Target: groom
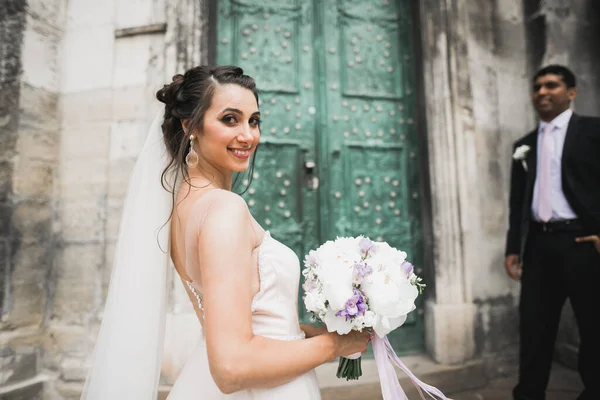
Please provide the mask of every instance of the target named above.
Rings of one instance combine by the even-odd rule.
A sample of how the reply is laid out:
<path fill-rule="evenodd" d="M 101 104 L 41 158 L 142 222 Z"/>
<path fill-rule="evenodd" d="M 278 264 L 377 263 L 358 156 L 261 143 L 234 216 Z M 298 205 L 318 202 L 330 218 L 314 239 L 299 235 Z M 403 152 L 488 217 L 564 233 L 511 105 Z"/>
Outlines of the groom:
<path fill-rule="evenodd" d="M 537 128 L 516 142 L 511 176 L 509 226 L 507 237 L 505 267 L 510 277 L 521 282 L 521 290 L 519 311 L 520 323 L 519 381 L 513 392 L 514 400 L 543 400 L 549 377 L 562 306 L 568 296 L 573 308 L 580 335 L 579 363 L 578 368 L 585 388 L 577 400 L 600 399 L 600 324 L 597 320 L 600 316 L 600 118 L 579 116 L 569 108 L 577 93 L 575 76 L 568 68 L 552 64 L 538 71 L 533 78 L 532 100 L 540 121 Z"/>

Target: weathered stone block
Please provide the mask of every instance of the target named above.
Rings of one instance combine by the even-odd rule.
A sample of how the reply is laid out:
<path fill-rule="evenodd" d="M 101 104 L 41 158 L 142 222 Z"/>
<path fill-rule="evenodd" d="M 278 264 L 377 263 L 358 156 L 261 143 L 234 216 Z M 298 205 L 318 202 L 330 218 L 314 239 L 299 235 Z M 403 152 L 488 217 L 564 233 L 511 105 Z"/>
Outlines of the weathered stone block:
<path fill-rule="evenodd" d="M 507 1 L 503 2 L 499 2 L 496 6 L 495 11 L 499 18 L 517 23 L 518 22 L 523 23 L 523 5 L 518 1 Z"/>
<path fill-rule="evenodd" d="M 61 121 L 63 129 L 67 129 L 76 128 L 85 137 L 88 130 L 93 131 L 97 123 L 109 124 L 112 119 L 113 106 L 112 103 L 112 88 L 99 88 L 95 89 L 69 93 L 63 93 L 60 97 Z M 94 144 L 93 140 L 90 144 Z"/>
<path fill-rule="evenodd" d="M 13 217 L 12 222 L 14 231 L 18 236 L 20 242 L 27 243 L 33 243 L 45 246 L 49 245 L 51 240 L 53 211 L 51 200 L 35 201 L 22 201 L 14 206 Z"/>
<path fill-rule="evenodd" d="M 147 35 L 136 36 L 120 38 L 115 42 L 114 71 L 112 86 L 118 87 L 133 85 L 142 85 L 146 83 L 146 72 L 150 59 L 150 42 L 151 38 Z"/>
<path fill-rule="evenodd" d="M 13 165 L 13 161 L 0 161 L 0 203 L 4 203 L 8 200 L 12 193 L 12 187 Z M 0 232 L 2 231 L 0 227 Z"/>
<path fill-rule="evenodd" d="M 109 208 L 120 210 L 125 199 L 129 184 L 136 160 L 133 158 L 122 158 L 120 159 L 110 160 L 109 165 L 109 177 L 107 194 L 109 201 Z"/>
<path fill-rule="evenodd" d="M 11 228 L 10 230 L 12 220 L 13 210 L 13 206 L 11 203 L 5 204 L 7 203 L 0 203 L 0 238 L 7 239 L 11 237 Z"/>
<path fill-rule="evenodd" d="M 16 352 L 9 348 L 0 350 L 0 387 L 16 383 L 35 377 L 38 369 L 38 356 L 36 351 L 29 351 L 21 353 Z"/>
<path fill-rule="evenodd" d="M 54 92 L 59 91 L 59 78 L 58 55 L 62 31 L 58 28 L 48 23 L 47 19 L 41 20 L 30 15 L 27 16 L 27 28 L 24 33 L 22 52 L 22 57 L 23 71 L 21 79 L 32 86 Z"/>
<path fill-rule="evenodd" d="M 1 395 L 0 400 L 43 400 L 44 382 L 38 381 L 24 387 L 20 387 L 16 389 Z"/>
<path fill-rule="evenodd" d="M 27 13 L 36 19 L 41 20 L 54 27 L 62 29 L 65 25 L 66 18 L 67 0 L 27 0 Z"/>
<path fill-rule="evenodd" d="M 425 324 L 427 327 L 425 338 L 427 351 L 438 362 L 445 364 L 459 364 L 471 359 L 474 353 L 474 335 L 473 333 L 476 310 L 474 304 L 437 304 L 432 301 L 428 300 L 425 305 Z"/>
<path fill-rule="evenodd" d="M 89 200 L 65 200 L 60 203 L 60 216 L 62 231 L 62 237 L 65 242 L 81 243 L 94 242 L 98 243 L 104 240 L 104 224 L 106 212 L 105 199 Z"/>
<path fill-rule="evenodd" d="M 13 162 L 15 155 L 15 151 L 18 138 L 18 128 L 16 112 L 10 111 L 10 114 L 7 110 L 6 113 L 1 113 L 0 118 L 4 125 L 0 124 L 0 160 Z"/>
<path fill-rule="evenodd" d="M 485 300 L 476 300 L 477 312 L 475 323 L 475 332 L 476 354 L 490 354 L 503 351 L 505 349 L 517 346 L 519 334 L 518 329 L 518 325 L 517 300 L 511 295 L 506 295 L 493 298 L 488 296 Z"/>
<path fill-rule="evenodd" d="M 148 135 L 149 121 L 145 120 L 123 120 L 121 121 L 117 121 L 112 124 L 111 131 L 110 149 L 109 158 L 111 161 L 125 158 L 136 159 L 141 150 Z"/>
<path fill-rule="evenodd" d="M 21 129 L 25 129 L 29 132 L 35 129 L 43 135 L 47 132 L 58 132 L 60 129 L 60 119 L 58 115 L 59 97 L 57 93 L 49 91 L 32 86 L 26 82 L 22 82 L 20 86 L 20 93 L 19 104 L 20 108 L 19 121 L 19 134 L 21 134 Z M 55 140 L 53 140 L 51 145 L 55 146 Z"/>
<path fill-rule="evenodd" d="M 100 124 L 94 124 L 86 128 L 66 128 L 63 132 L 61 145 L 62 149 L 61 154 L 62 161 L 60 167 L 61 185 L 60 189 L 61 197 L 67 201 L 91 200 L 100 201 L 105 198 L 107 187 L 107 163 L 109 140 L 109 128 L 105 123 Z"/>
<path fill-rule="evenodd" d="M 2 43 L 2 64 L 0 67 L 0 87 L 3 91 L 3 96 L 0 96 L 0 115 L 4 116 L 9 112 L 16 112 L 17 110 L 13 107 L 18 97 L 18 88 L 17 84 L 21 70 L 21 53 L 23 34 L 25 30 L 25 24 L 26 14 L 25 10 L 27 2 L 24 0 L 16 0 L 2 2 L 2 14 L 0 14 L 0 43 Z"/>
<path fill-rule="evenodd" d="M 110 0 L 99 2 L 92 2 L 85 0 L 70 0 L 68 3 L 67 18 L 67 28 L 72 29 L 83 27 L 100 26 L 105 26 L 114 24 L 115 10 L 115 0 Z"/>
<path fill-rule="evenodd" d="M 133 86 L 114 87 L 112 94 L 112 102 L 113 106 L 112 117 L 114 121 L 125 120 L 148 120 L 152 118 L 148 116 L 147 103 L 150 101 L 162 104 L 155 100 L 154 94 L 162 87 L 163 82 L 155 82 L 156 88 L 153 93 L 149 93 L 146 87 L 141 85 Z M 148 121 L 148 128 L 150 125 L 151 121 Z"/>
<path fill-rule="evenodd" d="M 67 382 L 81 382 L 85 381 L 87 370 L 83 368 L 84 360 L 83 358 L 71 357 L 65 357 L 61 363 L 60 368 L 61 379 Z"/>
<path fill-rule="evenodd" d="M 63 41 L 63 51 L 61 75 L 61 92 L 69 93 L 93 89 L 110 87 L 112 80 L 114 44 L 114 29 L 110 24 L 97 27 L 80 27 L 66 30 Z M 103 5 L 111 4 L 109 2 L 97 2 Z M 86 9 L 85 13 L 91 16 L 90 11 Z M 90 43 L 95 44 L 90 47 Z"/>
<path fill-rule="evenodd" d="M 53 317 L 53 322 L 48 328 L 45 336 L 43 362 L 44 366 L 51 369 L 56 370 L 60 369 L 60 364 L 65 354 L 69 354 L 75 356 L 85 357 L 88 353 L 91 354 L 91 337 L 95 338 L 97 333 L 95 329 L 90 336 L 90 330 L 83 326 L 69 325 L 64 325 L 61 320 L 59 325 L 54 323 L 58 322 L 57 318 Z"/>
<path fill-rule="evenodd" d="M 53 392 L 51 397 L 46 396 L 44 400 L 50 399 L 51 400 L 80 400 L 83 387 L 83 382 L 79 383 L 71 382 L 64 382 L 57 379 L 54 383 Z"/>
<path fill-rule="evenodd" d="M 93 159 L 98 160 L 104 160 L 108 158 L 110 146 L 111 134 L 111 127 L 108 121 L 94 122 L 84 126 L 68 126 L 63 129 L 61 133 L 61 157 L 66 161 L 73 159 L 83 165 L 85 160 Z M 105 116 L 107 119 L 111 116 Z"/>
<path fill-rule="evenodd" d="M 8 277 L 10 273 L 10 260 L 9 256 L 7 240 L 3 239 L 0 242 L 0 319 L 6 307 L 8 307 L 7 301 L 10 293 L 9 286 L 10 281 Z"/>
<path fill-rule="evenodd" d="M 53 195 L 55 186 L 55 163 L 41 160 L 23 157 L 18 160 L 14 181 L 14 193 L 18 198 L 35 199 L 42 201 L 49 198 Z"/>
<path fill-rule="evenodd" d="M 86 160 L 81 160 L 78 162 L 73 161 L 69 162 L 72 167 L 63 169 L 64 173 L 62 175 L 65 179 L 61 181 L 60 192 L 62 202 L 72 203 L 81 202 L 96 202 L 99 207 L 104 207 L 104 200 L 106 196 L 107 188 L 106 176 L 102 177 L 101 174 L 105 172 L 105 163 L 101 161 L 95 162 L 91 160 L 87 163 L 86 170 L 90 170 L 97 164 L 98 168 L 94 173 L 99 176 L 85 180 L 87 176 L 75 168 L 79 165 L 86 163 Z M 81 181 L 77 181 L 77 177 L 80 177 Z"/>
<path fill-rule="evenodd" d="M 56 264 L 56 290 L 53 305 L 53 318 L 64 324 L 82 325 L 98 305 L 98 290 L 101 283 L 99 271 L 104 264 L 104 250 L 101 244 L 72 244 L 64 247 L 59 253 Z"/>
<path fill-rule="evenodd" d="M 121 1 L 117 2 L 116 13 L 116 27 L 119 28 L 142 26 L 154 23 L 164 22 L 164 20 L 156 20 L 160 15 L 155 16 L 154 9 L 156 8 L 153 1 L 147 0 L 143 1 L 139 1 L 137 5 L 131 2 L 125 2 Z"/>
<path fill-rule="evenodd" d="M 498 118 L 501 123 L 500 139 L 503 143 L 504 150 L 512 155 L 512 145 L 514 141 L 528 133 L 535 125 L 535 121 L 533 113 L 533 109 L 529 101 L 530 91 L 530 77 L 521 73 L 521 76 L 516 75 L 518 71 L 512 71 L 499 71 L 497 75 L 498 79 Z M 522 101 L 514 101 L 515 97 L 522 98 Z M 504 164 L 510 165 L 509 157 Z"/>
<path fill-rule="evenodd" d="M 16 162 L 17 166 L 22 159 L 42 161 L 52 164 L 57 164 L 59 156 L 59 130 L 57 126 L 55 129 L 45 126 L 36 125 L 37 121 L 32 121 L 25 118 L 20 120 L 19 137 L 16 150 L 20 155 Z M 48 112 L 56 112 L 56 110 L 48 110 Z M 49 125 L 53 125 L 49 119 Z M 54 124 L 57 125 L 56 119 Z"/>
<path fill-rule="evenodd" d="M 5 320 L 13 328 L 29 326 L 39 326 L 42 322 L 45 314 L 46 298 L 46 282 L 47 272 L 52 262 L 51 250 L 36 243 L 27 244 L 22 241 L 15 251 L 12 260 L 12 272 L 10 277 L 11 293 L 11 307 Z"/>

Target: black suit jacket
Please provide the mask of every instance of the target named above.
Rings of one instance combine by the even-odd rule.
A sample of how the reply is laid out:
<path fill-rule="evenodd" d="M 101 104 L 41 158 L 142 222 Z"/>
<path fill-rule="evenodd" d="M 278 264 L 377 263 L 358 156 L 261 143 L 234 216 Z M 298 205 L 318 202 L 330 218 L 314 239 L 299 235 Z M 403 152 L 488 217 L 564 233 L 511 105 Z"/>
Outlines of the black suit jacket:
<path fill-rule="evenodd" d="M 573 114 L 568 125 L 562 156 L 562 187 L 565 197 L 585 228 L 586 234 L 593 235 L 600 235 L 600 118 L 583 116 Z M 515 142 L 514 149 L 522 145 L 528 145 L 530 149 L 526 156 L 527 171 L 520 160 L 513 160 L 512 164 L 509 208 L 509 226 L 506 245 L 506 254 L 516 254 L 523 255 L 527 238 L 531 212 L 534 185 L 536 177 L 538 128 Z"/>

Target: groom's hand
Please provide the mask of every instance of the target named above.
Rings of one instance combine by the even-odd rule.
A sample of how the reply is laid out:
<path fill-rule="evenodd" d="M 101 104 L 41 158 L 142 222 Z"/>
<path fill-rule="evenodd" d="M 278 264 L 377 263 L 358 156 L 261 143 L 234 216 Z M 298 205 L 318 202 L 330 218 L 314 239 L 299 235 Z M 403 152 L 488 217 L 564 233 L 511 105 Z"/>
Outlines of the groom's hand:
<path fill-rule="evenodd" d="M 505 256 L 505 268 L 508 274 L 512 279 L 516 281 L 520 281 L 522 273 L 522 265 L 520 262 L 518 254 L 510 254 Z"/>
<path fill-rule="evenodd" d="M 591 236 L 580 237 L 576 238 L 576 242 L 580 243 L 585 242 L 591 242 L 594 246 L 597 252 L 600 253 L 600 237 L 596 235 L 589 235 Z"/>

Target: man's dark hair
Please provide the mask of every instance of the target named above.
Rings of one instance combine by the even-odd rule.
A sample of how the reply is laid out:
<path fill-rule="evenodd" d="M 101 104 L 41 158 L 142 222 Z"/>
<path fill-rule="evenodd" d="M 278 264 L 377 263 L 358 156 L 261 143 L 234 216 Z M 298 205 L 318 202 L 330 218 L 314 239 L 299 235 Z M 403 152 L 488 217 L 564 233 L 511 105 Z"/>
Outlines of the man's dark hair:
<path fill-rule="evenodd" d="M 574 73 L 566 67 L 558 64 L 552 64 L 554 65 L 549 65 L 541 69 L 534 75 L 533 80 L 534 84 L 539 77 L 549 74 L 553 74 L 561 76 L 567 87 L 568 88 L 576 88 L 576 79 Z"/>

